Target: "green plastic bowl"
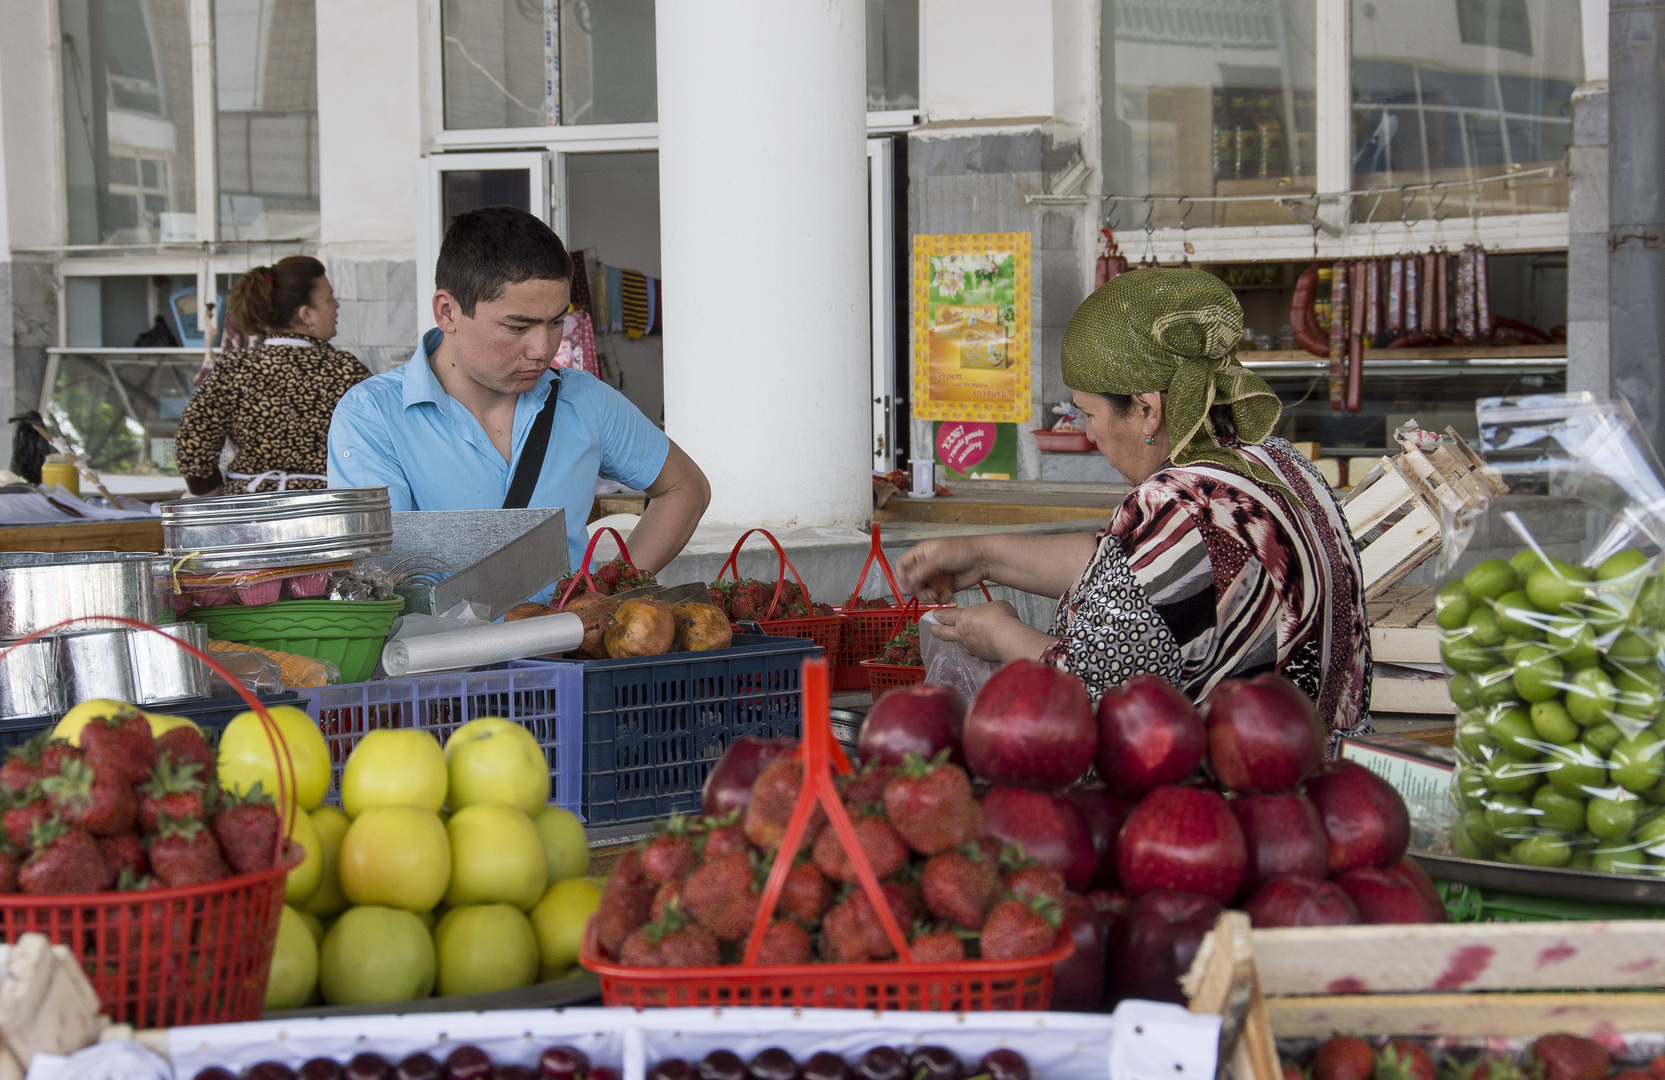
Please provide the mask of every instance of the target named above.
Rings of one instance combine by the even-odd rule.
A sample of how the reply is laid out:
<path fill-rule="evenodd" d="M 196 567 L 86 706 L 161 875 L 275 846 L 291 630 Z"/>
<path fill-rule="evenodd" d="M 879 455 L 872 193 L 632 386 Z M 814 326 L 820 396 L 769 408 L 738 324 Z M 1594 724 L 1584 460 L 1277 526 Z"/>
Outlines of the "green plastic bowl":
<path fill-rule="evenodd" d="M 210 638 L 313 658 L 335 664 L 344 683 L 366 682 L 372 675 L 392 625 L 405 606 L 402 597 L 384 601 L 289 600 L 253 607 L 233 605 L 191 608 L 184 617 L 206 625 Z"/>

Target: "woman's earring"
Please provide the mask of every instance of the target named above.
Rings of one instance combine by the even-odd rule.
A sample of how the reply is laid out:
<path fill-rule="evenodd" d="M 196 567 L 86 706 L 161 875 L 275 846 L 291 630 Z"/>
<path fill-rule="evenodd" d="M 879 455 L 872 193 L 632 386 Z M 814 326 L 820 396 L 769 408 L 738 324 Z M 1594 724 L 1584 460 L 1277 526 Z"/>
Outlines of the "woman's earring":
<path fill-rule="evenodd" d="M 1153 443 L 1153 436 L 1147 435 L 1145 438 L 1145 444 L 1149 445 Z"/>

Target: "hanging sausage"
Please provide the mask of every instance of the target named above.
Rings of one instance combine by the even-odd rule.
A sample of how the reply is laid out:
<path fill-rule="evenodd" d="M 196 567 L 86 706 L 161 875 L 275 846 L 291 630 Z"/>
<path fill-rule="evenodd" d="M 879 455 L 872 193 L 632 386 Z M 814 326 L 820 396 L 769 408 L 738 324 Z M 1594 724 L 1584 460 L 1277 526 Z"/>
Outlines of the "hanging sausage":
<path fill-rule="evenodd" d="M 1329 383 L 1330 405 L 1332 411 L 1341 411 L 1345 404 L 1345 392 L 1343 364 L 1349 345 L 1347 334 L 1348 298 L 1348 263 L 1339 260 L 1333 266 L 1330 309 L 1329 364 Z"/>
<path fill-rule="evenodd" d="M 1095 265 L 1095 290 L 1128 269 L 1128 259 L 1119 252 L 1119 247 L 1114 238 L 1112 230 L 1107 227 L 1101 230 L 1102 239 Z"/>
<path fill-rule="evenodd" d="M 1366 284 L 1367 300 L 1365 333 L 1373 341 L 1381 332 L 1382 305 L 1381 300 L 1381 282 L 1382 260 L 1372 259 L 1366 263 Z"/>
<path fill-rule="evenodd" d="M 1319 331 L 1313 309 L 1318 287 L 1318 267 L 1315 262 L 1298 277 L 1290 313 L 1290 325 L 1298 346 L 1316 356 L 1329 357 L 1329 344 Z"/>
<path fill-rule="evenodd" d="M 1404 310 L 1402 318 L 1402 327 L 1406 337 L 1419 332 L 1419 273 L 1420 259 L 1414 255 L 1403 257 L 1404 275 Z"/>
<path fill-rule="evenodd" d="M 1472 247 L 1464 245 L 1458 257 L 1457 302 L 1457 331 L 1460 336 L 1471 341 L 1476 337 L 1476 317 L 1474 287 L 1475 279 L 1475 267 Z"/>
<path fill-rule="evenodd" d="M 1437 308 L 1436 332 L 1443 338 L 1449 336 L 1451 331 L 1449 284 L 1449 254 L 1443 251 L 1435 254 L 1436 282 L 1435 288 Z"/>
<path fill-rule="evenodd" d="M 1349 347 L 1345 395 L 1346 412 L 1359 413 L 1362 407 L 1362 386 L 1364 339 L 1363 332 L 1366 321 L 1369 273 L 1365 262 L 1355 261 L 1350 273 L 1354 286 L 1349 307 Z"/>
<path fill-rule="evenodd" d="M 1475 268 L 1475 290 L 1477 333 L 1479 337 L 1488 338 L 1492 335 L 1494 327 L 1489 301 L 1489 287 L 1488 256 L 1482 247 L 1476 245 L 1474 250 Z"/>
<path fill-rule="evenodd" d="M 1421 286 L 1421 298 L 1418 329 L 1425 335 L 1431 335 L 1435 332 L 1436 314 L 1436 304 L 1435 287 L 1436 283 L 1435 254 L 1431 248 L 1427 253 L 1421 256 L 1420 282 Z"/>
<path fill-rule="evenodd" d="M 1403 259 L 1397 256 L 1390 259 L 1387 316 L 1387 330 L 1397 333 L 1403 330 L 1405 268 Z"/>

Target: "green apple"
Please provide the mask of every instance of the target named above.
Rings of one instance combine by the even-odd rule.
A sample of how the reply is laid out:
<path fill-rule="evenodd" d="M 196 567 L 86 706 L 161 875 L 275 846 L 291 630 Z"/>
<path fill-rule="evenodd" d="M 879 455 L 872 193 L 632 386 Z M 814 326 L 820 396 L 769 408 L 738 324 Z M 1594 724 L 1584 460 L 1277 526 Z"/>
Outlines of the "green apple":
<path fill-rule="evenodd" d="M 1559 700 L 1551 699 L 1531 704 L 1529 715 L 1533 728 L 1540 739 L 1557 744 L 1568 744 L 1578 740 L 1581 729 L 1571 718 L 1563 704 Z"/>
<path fill-rule="evenodd" d="M 1454 630 L 1464 625 L 1474 605 L 1474 599 L 1461 580 L 1454 580 L 1441 587 L 1435 598 L 1436 623 L 1443 629 Z"/>
<path fill-rule="evenodd" d="M 1517 576 L 1510 564 L 1501 558 L 1491 558 L 1473 567 L 1467 572 L 1462 580 L 1465 587 L 1472 596 L 1495 599 L 1515 589 L 1517 584 Z"/>

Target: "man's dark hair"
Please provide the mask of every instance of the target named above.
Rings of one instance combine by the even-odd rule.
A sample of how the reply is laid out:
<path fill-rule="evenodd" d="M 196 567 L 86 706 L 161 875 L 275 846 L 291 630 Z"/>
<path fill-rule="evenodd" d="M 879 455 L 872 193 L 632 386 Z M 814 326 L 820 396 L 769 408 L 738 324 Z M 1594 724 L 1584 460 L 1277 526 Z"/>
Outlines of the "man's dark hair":
<path fill-rule="evenodd" d="M 507 285 L 532 280 L 571 281 L 574 262 L 557 235 L 537 217 L 512 206 L 489 206 L 458 214 L 447 227 L 435 266 L 435 287 L 450 292 L 466 317 L 473 318 L 477 303 L 500 299 Z"/>

